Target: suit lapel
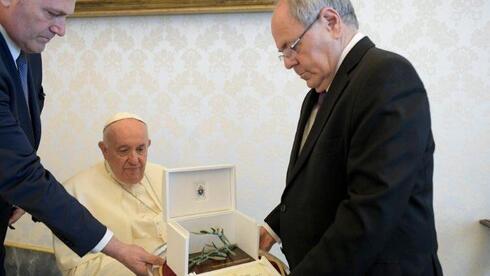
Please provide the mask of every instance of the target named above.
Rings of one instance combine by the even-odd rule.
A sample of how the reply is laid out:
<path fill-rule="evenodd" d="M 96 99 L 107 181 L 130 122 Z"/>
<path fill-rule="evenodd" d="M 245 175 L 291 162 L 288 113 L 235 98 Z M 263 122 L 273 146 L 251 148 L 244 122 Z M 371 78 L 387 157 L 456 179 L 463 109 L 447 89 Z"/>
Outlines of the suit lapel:
<path fill-rule="evenodd" d="M 12 102 L 11 107 L 11 111 L 15 117 L 18 121 L 20 126 L 23 130 L 27 137 L 33 147 L 35 147 L 35 137 L 32 124 L 27 106 L 25 99 L 21 81 L 17 68 L 6 42 L 2 34 L 0 34 L 1 40 L 0 38 L 1 51 L 3 56 L 2 57 L 9 73 L 14 84 L 14 89 L 13 93 L 9 94 L 10 101 Z M 12 110 L 12 106 L 15 106 L 14 110 Z M 30 78 L 28 76 L 28 83 Z"/>
<path fill-rule="evenodd" d="M 367 51 L 369 49 L 375 45 L 366 37 L 357 43 L 354 47 L 348 54 L 342 63 L 334 79 L 333 80 L 325 99 L 319 109 L 314 123 L 301 152 L 298 155 L 299 147 L 304 130 L 304 122 L 302 128 L 298 128 L 295 139 L 294 147 L 291 156 L 297 156 L 297 158 L 291 158 L 287 174 L 286 185 L 290 185 L 311 154 L 318 139 L 331 114 L 336 103 L 349 83 L 349 74 L 359 62 Z M 300 122 L 308 120 L 311 112 L 302 112 Z M 315 93 L 313 89 L 309 94 Z"/>
<path fill-rule="evenodd" d="M 297 128 L 294 141 L 293 146 L 290 157 L 290 161 L 288 167 L 287 175 L 287 179 L 288 179 L 294 165 L 298 157 L 299 150 L 301 143 L 303 133 L 310 114 L 317 100 L 318 96 L 313 88 L 307 95 L 304 101 L 301 111 L 300 117 Z"/>
<path fill-rule="evenodd" d="M 4 37 L 3 36 L 1 32 L 0 35 L 0 53 L 2 60 L 5 65 L 8 72 L 12 75 L 17 72 L 17 70 L 16 66 L 6 42 Z M 21 88 L 20 78 L 19 79 L 18 75 L 14 76 L 13 77 L 13 78 L 17 77 L 19 80 L 18 86 L 19 84 Z"/>
<path fill-rule="evenodd" d="M 40 113 L 41 113 L 39 101 L 39 89 L 34 82 L 33 73 L 33 66 L 32 59 L 28 57 L 28 65 L 29 63 L 28 72 L 28 87 L 29 93 L 28 91 L 29 99 L 30 115 L 32 130 L 33 131 L 34 143 L 33 145 L 36 149 L 40 143 L 41 124 L 40 119 Z"/>

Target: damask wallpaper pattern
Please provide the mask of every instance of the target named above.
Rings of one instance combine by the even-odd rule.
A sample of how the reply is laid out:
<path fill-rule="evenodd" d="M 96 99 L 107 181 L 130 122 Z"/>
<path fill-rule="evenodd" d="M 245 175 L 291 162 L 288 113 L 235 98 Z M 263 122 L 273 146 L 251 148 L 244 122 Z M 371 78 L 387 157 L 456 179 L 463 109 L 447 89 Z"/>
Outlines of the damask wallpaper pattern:
<path fill-rule="evenodd" d="M 117 111 L 137 112 L 149 122 L 151 139 L 150 160 L 170 167 L 228 163 L 237 165 L 237 200 L 239 209 L 260 221 L 277 203 L 284 185 L 286 167 L 302 100 L 307 90 L 303 82 L 292 72 L 285 70 L 277 58 L 277 52 L 270 33 L 270 13 L 245 14 L 195 15 L 68 19 L 67 36 L 53 40 L 44 53 L 44 85 L 47 96 L 43 120 L 43 139 L 39 153 L 45 166 L 61 181 L 101 159 L 97 146 L 104 120 Z M 490 169 L 490 129 L 489 122 L 490 114 L 490 2 L 485 0 L 438 0 L 420 1 L 384 0 L 354 1 L 362 30 L 380 47 L 400 53 L 414 64 L 425 84 L 431 101 L 433 127 L 436 143 L 434 203 L 442 263 L 448 275 L 490 275 L 489 254 L 490 232 L 476 223 L 478 219 L 490 216 Z M 27 215 L 8 236 L 8 242 L 35 245 L 49 249 L 51 242 L 50 232 L 40 224 L 33 224 Z"/>

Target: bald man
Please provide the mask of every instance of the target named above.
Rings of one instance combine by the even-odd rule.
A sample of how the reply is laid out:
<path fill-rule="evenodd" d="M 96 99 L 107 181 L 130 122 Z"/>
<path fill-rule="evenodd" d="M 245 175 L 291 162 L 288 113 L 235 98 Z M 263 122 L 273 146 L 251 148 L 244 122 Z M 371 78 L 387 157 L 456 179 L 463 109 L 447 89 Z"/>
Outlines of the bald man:
<path fill-rule="evenodd" d="M 0 239 L 3 244 L 8 226 L 13 229 L 13 225 L 26 211 L 39 221 L 43 223 L 81 257 L 88 252 L 102 252 L 117 259 L 139 275 L 146 275 L 146 265 L 163 263 L 162 259 L 153 256 L 136 246 L 124 244 L 105 226 L 93 218 L 94 217 L 65 191 L 57 180 L 43 165 L 37 153 L 41 141 L 42 125 L 40 116 L 44 106 L 45 92 L 42 85 L 42 63 L 40 54 L 51 39 L 56 36 L 64 36 L 66 17 L 74 12 L 76 0 L 1 0 L 0 5 Z M 6 275 L 3 265 L 5 254 L 5 248 L 0 245 L 0 276 Z"/>
<path fill-rule="evenodd" d="M 164 168 L 155 164 L 147 163 L 147 154 L 151 141 L 148 137 L 148 131 L 146 123 L 137 115 L 126 113 L 118 113 L 108 120 L 103 131 L 103 141 L 98 143 L 105 160 L 71 178 L 64 184 L 67 191 L 76 198 L 99 220 L 110 228 L 116 236 L 125 242 L 138 245 L 151 252 L 165 242 L 165 224 L 162 213 L 162 185 Z M 57 263 L 63 275 L 133 275 L 131 271 L 113 259 L 100 253 L 90 254 L 80 258 L 54 236 L 54 247 Z"/>

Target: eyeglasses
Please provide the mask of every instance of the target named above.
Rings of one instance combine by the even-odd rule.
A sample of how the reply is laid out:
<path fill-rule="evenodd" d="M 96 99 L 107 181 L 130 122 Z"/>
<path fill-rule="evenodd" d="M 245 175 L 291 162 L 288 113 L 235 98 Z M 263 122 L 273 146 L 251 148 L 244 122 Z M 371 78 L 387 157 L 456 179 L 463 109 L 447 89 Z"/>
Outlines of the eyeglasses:
<path fill-rule="evenodd" d="M 307 32 L 314 24 L 317 21 L 318 17 L 318 15 L 313 22 L 309 24 L 300 36 L 285 48 L 281 50 L 279 50 L 280 53 L 278 57 L 281 62 L 283 62 L 285 58 L 290 58 L 294 55 L 297 54 L 297 49 L 296 49 L 300 42 L 303 37 Z"/>

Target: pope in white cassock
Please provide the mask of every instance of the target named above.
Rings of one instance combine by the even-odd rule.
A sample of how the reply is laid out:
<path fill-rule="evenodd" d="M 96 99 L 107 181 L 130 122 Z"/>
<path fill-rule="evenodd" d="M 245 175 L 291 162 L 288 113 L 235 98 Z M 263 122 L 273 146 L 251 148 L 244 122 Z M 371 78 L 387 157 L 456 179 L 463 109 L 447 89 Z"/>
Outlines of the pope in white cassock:
<path fill-rule="evenodd" d="M 162 213 L 162 186 L 164 167 L 147 162 L 147 154 L 151 141 L 148 137 L 148 131 L 146 123 L 139 117 L 133 114 L 125 113 L 117 113 L 105 124 L 103 132 L 103 141 L 98 143 L 105 160 L 82 172 L 72 177 L 64 184 L 67 191 L 76 198 L 99 220 L 114 232 L 115 236 L 127 243 L 141 246 L 150 253 L 166 241 L 165 223 Z M 112 258 L 100 253 L 88 254 L 81 258 L 73 252 L 54 236 L 53 243 L 57 263 L 63 275 L 134 275 L 130 270 Z"/>

